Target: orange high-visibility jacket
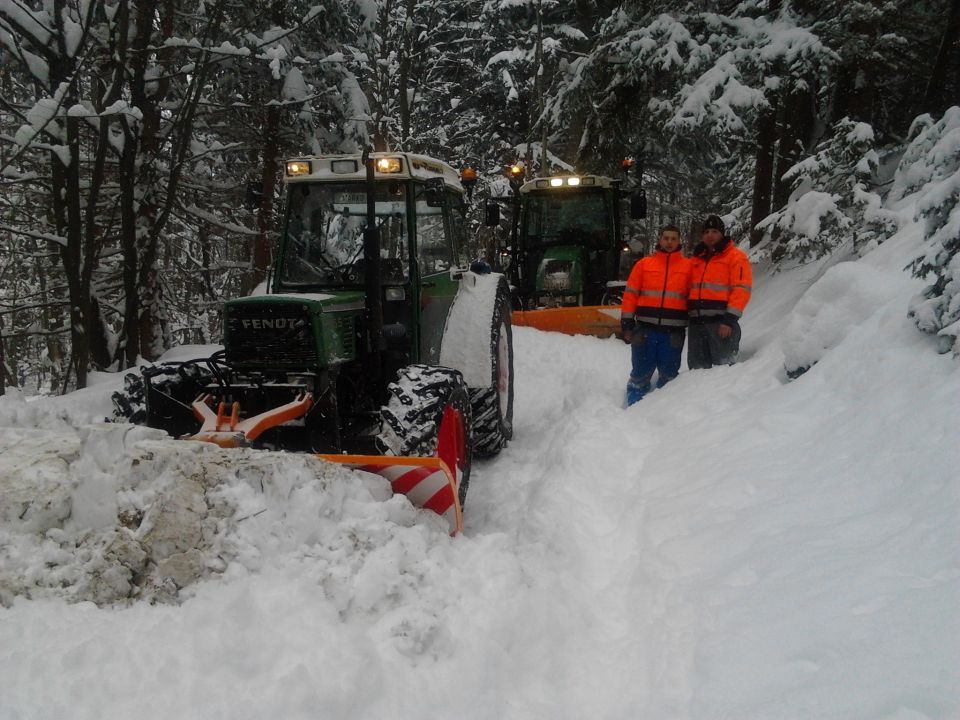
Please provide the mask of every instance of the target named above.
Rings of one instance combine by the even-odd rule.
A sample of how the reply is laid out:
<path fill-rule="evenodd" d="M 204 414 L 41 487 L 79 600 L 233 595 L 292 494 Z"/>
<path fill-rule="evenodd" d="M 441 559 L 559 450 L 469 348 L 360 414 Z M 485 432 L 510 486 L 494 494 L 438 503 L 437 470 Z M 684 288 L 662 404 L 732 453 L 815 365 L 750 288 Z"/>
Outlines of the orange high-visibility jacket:
<path fill-rule="evenodd" d="M 710 252 L 703 246 L 698 247 L 691 259 L 691 287 L 689 299 L 690 323 L 702 323 L 720 321 L 726 316 L 740 318 L 750 299 L 752 288 L 752 270 L 746 254 L 734 245 L 728 238 L 715 251 Z"/>
<path fill-rule="evenodd" d="M 638 323 L 669 329 L 686 327 L 688 320 L 687 308 L 690 283 L 690 260 L 679 251 L 668 253 L 658 249 L 654 254 L 643 258 L 636 263 L 630 274 L 624 293 L 621 310 L 621 318 L 634 317 Z"/>

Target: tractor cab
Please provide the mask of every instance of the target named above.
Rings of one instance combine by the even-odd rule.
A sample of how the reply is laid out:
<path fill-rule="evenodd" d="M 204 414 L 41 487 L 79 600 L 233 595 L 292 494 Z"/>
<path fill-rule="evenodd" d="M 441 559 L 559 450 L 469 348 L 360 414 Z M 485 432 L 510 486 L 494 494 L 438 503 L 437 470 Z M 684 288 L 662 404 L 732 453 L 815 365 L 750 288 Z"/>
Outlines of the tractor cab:
<path fill-rule="evenodd" d="M 513 190 L 511 201 L 513 216 L 510 242 L 505 251 L 514 300 L 513 324 L 572 334 L 588 334 L 604 337 L 619 332 L 619 306 L 625 284 L 620 276 L 621 257 L 623 252 L 621 209 L 624 198 L 620 181 L 597 175 L 570 175 L 536 178 L 522 183 L 523 166 L 515 165 L 508 172 Z M 499 223 L 499 213 L 492 204 L 488 212 L 488 225 Z M 631 217 L 640 217 L 639 211 L 631 196 Z"/>
<path fill-rule="evenodd" d="M 348 298 L 351 292 L 370 293 L 378 297 L 365 298 L 367 307 L 379 298 L 382 326 L 380 333 L 390 366 L 395 369 L 411 362 L 437 363 L 446 315 L 459 287 L 459 277 L 468 267 L 464 193 L 457 174 L 449 165 L 427 157 L 400 153 L 373 153 L 374 179 L 369 183 L 364 165 L 355 156 L 328 156 L 288 161 L 286 168 L 287 203 L 278 259 L 271 289 L 274 294 L 330 293 Z M 370 263 L 364 240 L 371 210 L 378 238 L 378 256 Z"/>
<path fill-rule="evenodd" d="M 568 306 L 599 305 L 606 291 L 606 282 L 617 279 L 621 232 L 617 188 L 619 184 L 605 177 L 589 175 L 583 176 L 537 178 L 520 186 L 520 221 L 517 243 L 515 273 L 519 310 Z"/>

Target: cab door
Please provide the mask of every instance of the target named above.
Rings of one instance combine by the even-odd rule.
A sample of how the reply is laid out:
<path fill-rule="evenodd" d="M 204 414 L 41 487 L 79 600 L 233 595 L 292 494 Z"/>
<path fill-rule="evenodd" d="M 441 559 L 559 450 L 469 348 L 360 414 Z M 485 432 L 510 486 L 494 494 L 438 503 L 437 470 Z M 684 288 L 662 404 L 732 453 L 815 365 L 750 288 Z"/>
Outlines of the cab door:
<path fill-rule="evenodd" d="M 417 184 L 415 188 L 416 249 L 419 284 L 420 329 L 419 338 L 420 362 L 428 364 L 438 364 L 441 344 L 447 316 L 459 287 L 459 282 L 451 278 L 451 269 L 457 266 L 457 246 L 454 240 L 454 222 L 451 218 L 451 212 L 459 212 L 453 206 L 452 193 L 441 187 Z"/>

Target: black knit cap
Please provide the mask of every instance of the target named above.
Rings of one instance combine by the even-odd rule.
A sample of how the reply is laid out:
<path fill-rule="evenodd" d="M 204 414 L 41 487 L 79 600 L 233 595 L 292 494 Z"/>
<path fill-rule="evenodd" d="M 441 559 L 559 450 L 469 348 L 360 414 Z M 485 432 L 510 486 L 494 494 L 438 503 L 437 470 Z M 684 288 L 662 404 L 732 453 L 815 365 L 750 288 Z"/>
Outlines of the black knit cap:
<path fill-rule="evenodd" d="M 703 225 L 703 231 L 710 229 L 714 229 L 719 230 L 721 234 L 725 235 L 725 225 L 719 216 L 715 215 L 708 216 Z"/>

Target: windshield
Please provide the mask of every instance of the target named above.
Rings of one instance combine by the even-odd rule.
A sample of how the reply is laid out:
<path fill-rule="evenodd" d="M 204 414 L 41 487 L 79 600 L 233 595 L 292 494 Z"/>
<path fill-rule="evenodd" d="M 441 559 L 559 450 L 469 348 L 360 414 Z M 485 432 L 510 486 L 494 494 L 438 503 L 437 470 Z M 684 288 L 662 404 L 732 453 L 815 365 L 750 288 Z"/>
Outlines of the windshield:
<path fill-rule="evenodd" d="M 573 191 L 565 190 L 561 192 L 549 192 L 527 195 L 525 199 L 524 234 L 531 245 L 544 244 L 571 244 L 600 246 L 606 244 L 611 232 L 610 210 L 602 191 Z"/>
<path fill-rule="evenodd" d="M 285 248 L 280 279 L 283 284 L 331 286 L 359 286 L 363 284 L 363 231 L 366 226 L 367 197 L 365 183 L 321 184 L 302 183 L 289 185 Z M 381 280 L 384 284 L 405 282 L 409 274 L 406 191 L 405 183 L 394 182 L 378 183 L 376 193 L 376 213 L 381 245 Z M 439 214 L 440 208 L 427 208 L 423 202 L 423 214 Z"/>

